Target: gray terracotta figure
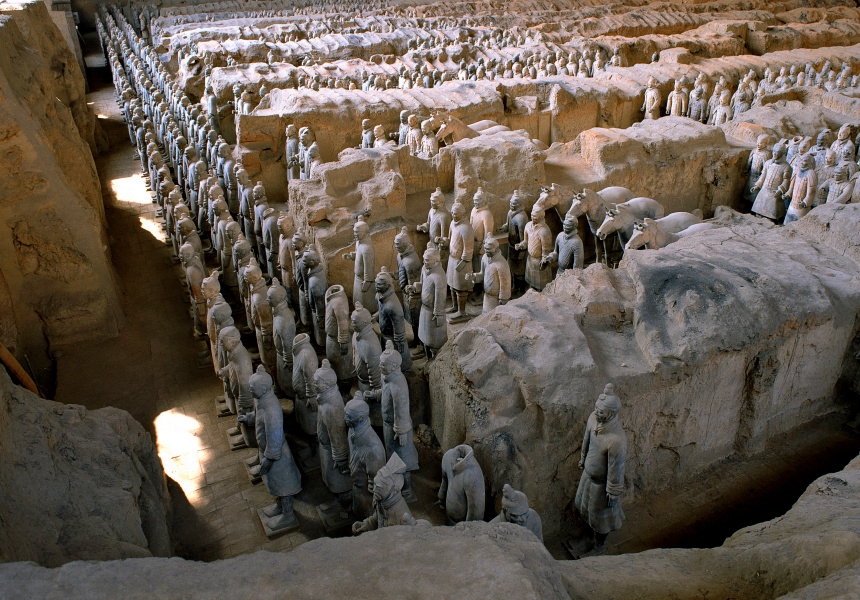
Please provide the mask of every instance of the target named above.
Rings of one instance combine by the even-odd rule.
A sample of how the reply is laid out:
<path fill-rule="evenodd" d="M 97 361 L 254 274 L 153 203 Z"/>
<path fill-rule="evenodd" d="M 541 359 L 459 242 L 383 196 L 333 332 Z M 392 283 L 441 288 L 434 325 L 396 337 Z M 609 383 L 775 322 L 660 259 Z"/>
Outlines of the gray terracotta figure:
<path fill-rule="evenodd" d="M 607 384 L 588 419 L 582 444 L 579 465 L 583 470 L 574 502 L 576 509 L 594 533 L 594 550 L 602 553 L 608 534 L 620 528 L 625 517 L 621 504 L 621 496 L 624 490 L 624 473 L 627 449 L 626 435 L 618 419 L 621 403 L 611 384 Z"/>
<path fill-rule="evenodd" d="M 557 263 L 557 269 L 556 278 L 565 271 L 573 268 L 582 269 L 584 265 L 584 245 L 578 233 L 578 219 L 571 215 L 567 215 L 563 223 L 563 231 L 557 235 L 553 251 L 545 260 L 546 264 Z"/>
<path fill-rule="evenodd" d="M 291 124 L 286 127 L 285 161 L 287 177 L 287 181 L 296 180 L 300 178 L 300 168 L 298 160 L 299 148 L 299 140 L 295 125 Z"/>
<path fill-rule="evenodd" d="M 429 119 L 427 119 L 421 122 L 421 130 L 422 134 L 418 156 L 421 158 L 429 159 L 435 156 L 439 153 L 439 141 L 432 129 L 433 121 Z"/>
<path fill-rule="evenodd" d="M 254 222 L 254 233 L 256 241 L 255 253 L 262 269 L 268 269 L 268 263 L 266 257 L 266 250 L 263 237 L 263 212 L 269 208 L 265 190 L 262 182 L 258 181 L 253 190 L 253 195 L 254 205 L 252 210 Z"/>
<path fill-rule="evenodd" d="M 311 345 L 309 334 L 301 333 L 294 338 L 293 347 L 293 389 L 295 396 L 294 402 L 296 418 L 303 431 L 308 435 L 315 436 L 317 429 L 317 392 L 314 385 L 314 375 L 318 368 L 318 362 L 316 352 Z"/>
<path fill-rule="evenodd" d="M 283 420 L 283 412 L 279 401 L 274 393 L 272 378 L 261 365 L 250 379 L 249 386 L 255 401 L 255 411 L 241 419 L 247 423 L 253 422 L 260 454 L 260 474 L 268 492 L 276 498 L 276 504 L 263 509 L 263 514 L 270 519 L 265 523 L 272 531 L 284 531 L 298 528 L 298 521 L 293 508 L 293 497 L 301 491 L 301 476 L 284 435 Z"/>
<path fill-rule="evenodd" d="M 500 231 L 508 234 L 508 255 L 507 259 L 510 267 L 512 279 L 512 286 L 513 290 L 525 291 L 526 287 L 525 280 L 526 250 L 517 250 L 516 246 L 524 239 L 525 228 L 530 219 L 524 209 L 522 198 L 519 190 L 515 190 L 510 200 L 510 208 L 507 214 L 506 223 L 501 226 Z"/>
<path fill-rule="evenodd" d="M 348 428 L 349 462 L 353 485 L 352 491 L 353 513 L 356 518 L 365 519 L 373 513 L 373 482 L 377 472 L 386 464 L 386 455 L 382 442 L 371 426 L 369 416 L 369 408 L 360 391 L 345 406 L 345 422 Z"/>
<path fill-rule="evenodd" d="M 819 187 L 817 195 L 818 199 L 818 203 L 839 204 L 846 204 L 850 202 L 855 188 L 855 182 L 848 179 L 848 169 L 844 164 L 840 164 L 835 168 L 833 177 L 822 183 Z"/>
<path fill-rule="evenodd" d="M 410 129 L 408 121 L 409 115 L 409 110 L 402 110 L 400 113 L 400 123 L 398 131 L 398 146 L 402 146 L 406 144 L 407 135 Z M 370 120 L 364 120 L 362 124 L 363 130 L 362 138 L 363 142 L 362 147 L 372 147 L 373 138 L 372 129 L 370 129 Z M 370 136 L 368 140 L 369 145 L 365 146 L 365 131 L 369 131 Z M 365 129 L 365 121 L 367 124 L 367 129 Z"/>
<path fill-rule="evenodd" d="M 219 370 L 219 377 L 228 379 L 236 405 L 238 416 L 246 415 L 254 410 L 254 403 L 249 386 L 249 380 L 253 373 L 252 361 L 250 355 L 241 342 L 241 336 L 238 330 L 232 326 L 226 326 L 219 333 L 219 343 L 227 353 L 227 365 Z M 252 430 L 247 423 L 239 422 L 239 427 L 247 447 L 255 447 L 256 439 Z"/>
<path fill-rule="evenodd" d="M 466 217 L 465 207 L 457 201 L 452 208 L 452 219 L 447 237 L 443 241 L 450 251 L 446 273 L 447 283 L 451 289 L 454 296 L 454 304 L 448 317 L 448 322 L 453 323 L 463 322 L 469 319 L 466 308 L 469 292 L 474 288 L 471 279 L 474 249 L 474 233 L 470 224 Z"/>
<path fill-rule="evenodd" d="M 509 264 L 501 254 L 498 241 L 493 236 L 486 236 L 484 243 L 484 255 L 478 272 L 472 274 L 472 279 L 482 281 L 483 293 L 483 314 L 487 313 L 497 306 L 506 304 L 510 298 L 512 284 Z"/>
<path fill-rule="evenodd" d="M 790 183 L 791 173 L 790 165 L 786 161 L 787 146 L 781 141 L 776 144 L 773 149 L 773 158 L 765 163 L 761 175 L 752 189 L 757 195 L 751 210 L 754 213 L 775 221 L 781 221 L 785 214 L 785 206 L 782 198 L 787 194 Z"/>
<path fill-rule="evenodd" d="M 650 76 L 647 83 L 647 88 L 644 95 L 644 101 L 641 110 L 645 113 L 644 118 L 647 120 L 660 118 L 660 107 L 662 103 L 660 91 L 657 87 L 657 80 Z"/>
<path fill-rule="evenodd" d="M 787 209 L 784 224 L 788 224 L 805 216 L 814 206 L 818 188 L 817 176 L 814 167 L 814 158 L 810 153 L 804 153 L 799 160 L 799 168 L 792 176 L 786 196 L 792 198 Z"/>
<path fill-rule="evenodd" d="M 349 467 L 349 447 L 347 426 L 344 419 L 345 415 L 344 402 L 337 385 L 337 377 L 328 360 L 324 359 L 321 366 L 314 375 L 314 382 L 317 393 L 318 408 L 317 425 L 317 434 L 322 478 L 325 485 L 336 497 L 342 508 L 347 510 L 351 507 L 353 482 Z"/>
<path fill-rule="evenodd" d="M 244 270 L 244 277 L 248 284 L 251 321 L 254 327 L 260 359 L 267 371 L 274 375 L 277 371 L 277 355 L 274 343 L 273 332 L 273 320 L 272 311 L 267 300 L 267 286 L 258 265 L 252 264 Z"/>
<path fill-rule="evenodd" d="M 417 231 L 428 234 L 432 243 L 439 249 L 441 260 L 446 263 L 448 256 L 447 248 L 442 247 L 442 242 L 444 238 L 448 236 L 451 220 L 451 215 L 445 205 L 445 197 L 440 188 L 437 187 L 430 197 L 431 208 L 428 214 L 428 220 L 423 224 L 417 226 Z"/>
<path fill-rule="evenodd" d="M 553 248 L 552 234 L 545 220 L 545 211 L 537 206 L 532 209 L 532 219 L 525 227 L 523 241 L 517 245 L 517 249 L 523 249 L 527 251 L 525 275 L 526 283 L 535 290 L 540 291 L 553 279 L 552 269 L 545 259 L 549 256 Z"/>
<path fill-rule="evenodd" d="M 465 521 L 482 521 L 484 517 L 485 506 L 486 502 L 484 477 L 481 468 L 476 459 L 472 448 L 468 445 L 462 444 L 445 452 L 442 459 L 442 482 L 438 494 L 439 502 L 446 510 L 446 524 L 451 525 Z"/>
<path fill-rule="evenodd" d="M 306 286 L 307 276 L 307 269 L 304 260 L 304 252 L 307 245 L 307 237 L 301 232 L 297 232 L 292 239 L 292 244 L 295 254 L 295 279 L 298 290 L 299 319 L 302 324 L 309 327 L 311 323 L 311 314 L 308 302 Z"/>
<path fill-rule="evenodd" d="M 265 250 L 267 265 L 267 269 L 270 277 L 276 277 L 280 276 L 281 270 L 278 258 L 279 254 L 280 232 L 278 225 L 278 219 L 279 213 L 270 207 L 261 212 L 262 223 L 263 245 Z"/>
<path fill-rule="evenodd" d="M 419 293 L 415 292 L 413 286 L 420 281 L 422 265 L 422 260 L 416 252 L 405 226 L 395 237 L 394 245 L 398 253 L 397 257 L 398 273 L 398 282 L 403 294 L 403 301 L 404 317 L 413 329 L 414 338 L 417 342 L 417 330 L 419 322 L 421 302 Z"/>
<path fill-rule="evenodd" d="M 769 138 L 768 134 L 763 134 L 757 137 L 756 149 L 750 153 L 746 166 L 748 172 L 747 183 L 744 189 L 744 199 L 751 203 L 755 201 L 757 192 L 754 188 L 764 168 L 765 163 L 772 158 L 772 152 L 767 149 Z"/>
<path fill-rule="evenodd" d="M 337 376 L 338 384 L 342 392 L 348 393 L 355 375 L 355 368 L 353 356 L 352 336 L 348 298 L 343 287 L 339 285 L 333 285 L 326 291 L 325 308 L 326 355 L 328 360 Z"/>
<path fill-rule="evenodd" d="M 365 306 L 374 306 L 374 294 L 373 285 L 375 273 L 375 254 L 370 234 L 369 226 L 360 215 L 353 228 L 356 245 L 354 251 L 343 255 L 343 259 L 355 261 L 354 274 L 353 294 L 352 298 L 353 304 L 360 303 Z"/>
<path fill-rule="evenodd" d="M 353 523 L 351 532 L 355 535 L 389 526 L 406 525 L 412 526 L 418 524 L 409 511 L 402 489 L 408 472 L 406 466 L 397 454 L 392 454 L 386 464 L 378 470 L 374 478 L 372 507 L 372 514 L 364 520 Z"/>
<path fill-rule="evenodd" d="M 205 327 L 204 323 L 206 316 L 206 301 L 202 290 L 202 286 L 204 275 L 202 264 L 196 254 L 192 245 L 187 242 L 180 247 L 180 259 L 186 274 L 187 286 L 191 297 L 194 332 L 196 336 L 203 335 Z"/>
<path fill-rule="evenodd" d="M 375 280 L 376 294 L 376 299 L 378 310 L 378 321 L 383 345 L 388 341 L 392 341 L 396 350 L 402 355 L 402 363 L 401 367 L 404 373 L 408 373 L 412 366 L 411 356 L 406 339 L 405 320 L 402 304 L 395 294 L 393 278 L 384 265 Z"/>
<path fill-rule="evenodd" d="M 473 197 L 473 207 L 470 214 L 470 224 L 472 228 L 474 236 L 474 251 L 472 259 L 472 268 L 473 272 L 479 270 L 484 252 L 484 242 L 486 238 L 492 236 L 495 229 L 494 219 L 492 214 L 489 209 L 489 197 L 480 186 Z M 476 287 L 480 288 L 480 282 L 475 281 Z"/>
<path fill-rule="evenodd" d="M 280 283 L 277 278 L 273 278 L 267 292 L 267 303 L 271 308 L 273 319 L 272 330 L 277 362 L 276 369 L 276 379 L 278 386 L 285 395 L 292 397 L 294 394 L 292 385 L 293 367 L 293 355 L 292 351 L 293 343 L 296 333 L 296 326 L 293 314 L 289 307 L 287 291 Z"/>
<path fill-rule="evenodd" d="M 294 232 L 294 222 L 285 212 L 281 211 L 278 217 L 277 223 L 279 231 L 278 254 L 278 263 L 280 267 L 280 279 L 285 288 L 288 290 L 288 303 L 298 311 L 298 289 L 295 279 L 296 275 L 295 264 L 296 258 L 292 240 Z"/>
<path fill-rule="evenodd" d="M 511 523 L 522 526 L 529 530 L 543 543 L 542 525 L 541 520 L 537 512 L 533 509 L 529 507 L 528 499 L 523 492 L 514 489 L 507 483 L 503 485 L 502 496 L 502 511 L 489 523 Z"/>
<path fill-rule="evenodd" d="M 701 87 L 695 87 L 690 94 L 687 116 L 695 121 L 703 123 L 707 122 L 707 110 L 708 106 L 704 96 L 704 93 Z"/>
<path fill-rule="evenodd" d="M 316 344 L 323 348 L 325 344 L 325 295 L 328 287 L 325 270 L 321 263 L 319 255 L 312 247 L 305 251 L 304 262 L 307 269 L 307 278 L 306 283 L 308 302 L 311 315 L 311 326 Z"/>
<path fill-rule="evenodd" d="M 381 408 L 384 439 L 387 456 L 398 454 L 407 467 L 404 477 L 403 494 L 407 501 L 417 500 L 412 489 L 410 472 L 419 470 L 418 454 L 414 444 L 413 426 L 410 411 L 410 400 L 408 383 L 401 369 L 401 354 L 394 346 L 391 340 L 387 340 L 385 351 L 381 355 L 381 368 L 383 379 Z"/>
<path fill-rule="evenodd" d="M 353 336 L 354 358 L 359 389 L 364 393 L 364 398 L 371 407 L 372 420 L 376 426 L 381 425 L 380 408 L 382 381 L 380 365 L 380 358 L 382 350 L 379 340 L 372 327 L 371 313 L 359 303 L 351 315 L 351 322 L 354 332 Z"/>
<path fill-rule="evenodd" d="M 419 294 L 421 299 L 421 305 L 417 335 L 424 348 L 428 360 L 434 358 L 440 349 L 447 341 L 447 322 L 445 318 L 445 312 L 447 289 L 446 276 L 441 264 L 440 252 L 431 243 L 423 255 L 423 267 L 420 280 L 417 284 L 409 286 L 408 293 Z"/>

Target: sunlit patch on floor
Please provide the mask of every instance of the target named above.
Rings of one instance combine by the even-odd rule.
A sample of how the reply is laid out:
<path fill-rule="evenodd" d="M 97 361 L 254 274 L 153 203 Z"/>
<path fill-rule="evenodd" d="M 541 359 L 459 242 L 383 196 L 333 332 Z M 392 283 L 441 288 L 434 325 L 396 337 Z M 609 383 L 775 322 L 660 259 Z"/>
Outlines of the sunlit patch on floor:
<path fill-rule="evenodd" d="M 147 191 L 142 176 L 138 173 L 127 177 L 113 179 L 110 183 L 112 190 L 119 202 L 126 202 L 140 204 L 150 204 L 152 199 L 151 196 Z"/>
<path fill-rule="evenodd" d="M 179 484 L 188 500 L 193 503 L 197 497 L 203 471 L 198 459 L 207 457 L 208 451 L 202 447 L 200 436 L 203 432 L 203 426 L 196 420 L 175 409 L 171 409 L 158 415 L 154 422 L 157 438 L 157 450 L 167 476 Z"/>

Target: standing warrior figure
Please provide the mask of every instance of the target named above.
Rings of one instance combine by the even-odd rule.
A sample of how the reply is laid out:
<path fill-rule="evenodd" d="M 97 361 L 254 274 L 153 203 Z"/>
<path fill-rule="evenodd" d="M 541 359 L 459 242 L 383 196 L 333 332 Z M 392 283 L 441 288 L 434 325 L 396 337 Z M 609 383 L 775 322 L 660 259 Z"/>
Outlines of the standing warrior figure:
<path fill-rule="evenodd" d="M 489 196 L 479 187 L 473 197 L 473 207 L 470 214 L 470 224 L 473 230 L 474 235 L 475 249 L 472 260 L 472 266 L 473 272 L 479 270 L 481 266 L 481 259 L 484 253 L 483 245 L 487 237 L 491 237 L 495 229 L 494 220 L 493 216 L 489 209 Z"/>
<path fill-rule="evenodd" d="M 472 281 L 480 279 L 483 283 L 483 307 L 482 314 L 486 314 L 496 307 L 507 303 L 511 295 L 511 278 L 510 267 L 499 251 L 499 243 L 493 236 L 487 236 L 483 244 L 485 253 L 482 259 L 480 270 L 471 275 Z"/>
<path fill-rule="evenodd" d="M 545 221 L 545 211 L 538 207 L 532 209 L 532 218 L 525 228 L 523 241 L 518 244 L 516 249 L 527 249 L 527 255 L 525 275 L 525 280 L 534 290 L 541 291 L 552 279 L 552 270 L 546 260 L 552 251 L 553 243 L 551 231 Z"/>
<path fill-rule="evenodd" d="M 646 90 L 644 96 L 644 100 L 642 108 L 645 114 L 644 119 L 659 119 L 660 117 L 661 94 L 657 86 L 657 80 L 653 77 L 649 77 Z"/>
<path fill-rule="evenodd" d="M 448 318 L 448 323 L 456 323 L 465 321 L 469 319 L 466 310 L 466 304 L 469 292 L 474 288 L 471 281 L 472 267 L 472 262 L 474 251 L 474 233 L 470 224 L 466 219 L 465 207 L 457 201 L 452 208 L 452 220 L 447 238 L 443 239 L 443 244 L 448 246 L 450 253 L 448 260 L 447 275 L 447 283 L 455 297 L 453 312 Z"/>
<path fill-rule="evenodd" d="M 799 168 L 792 176 L 787 194 L 791 199 L 790 205 L 788 206 L 784 222 L 786 225 L 805 216 L 814 206 L 818 189 L 818 182 L 814 167 L 814 158 L 809 152 L 801 156 L 799 160 Z"/>
<path fill-rule="evenodd" d="M 519 190 L 515 190 L 510 200 L 510 209 L 507 214 L 506 223 L 500 228 L 500 232 L 508 234 L 508 260 L 512 277 L 512 285 L 514 290 L 525 290 L 525 281 L 524 277 L 527 251 L 517 250 L 516 246 L 524 240 L 525 228 L 529 221 L 529 217 L 525 212 L 522 199 Z"/>
<path fill-rule="evenodd" d="M 372 413 L 372 421 L 377 425 L 381 424 L 380 409 L 379 403 L 381 398 L 382 378 L 380 366 L 381 345 L 372 327 L 372 319 L 368 310 L 358 302 L 351 316 L 351 323 L 354 331 L 353 340 L 355 365 L 359 388 L 371 409 Z"/>
<path fill-rule="evenodd" d="M 308 334 L 303 333 L 296 336 L 293 343 L 293 390 L 295 394 L 295 412 L 297 420 L 302 429 L 307 435 L 315 436 L 317 431 L 317 393 L 314 383 L 314 375 L 318 367 L 317 355 L 311 344 Z"/>
<path fill-rule="evenodd" d="M 421 278 L 419 282 L 408 287 L 406 291 L 411 294 L 420 294 L 421 304 L 417 336 L 423 345 L 428 360 L 434 358 L 440 348 L 447 342 L 447 324 L 445 318 L 445 309 L 447 290 L 445 273 L 441 266 L 441 260 L 439 252 L 430 244 L 424 254 L 423 259 L 424 266 L 421 272 Z"/>
<path fill-rule="evenodd" d="M 440 257 L 443 262 L 447 262 L 448 254 L 447 249 L 441 247 L 442 240 L 446 237 L 449 231 L 451 220 L 451 215 L 445 205 L 445 198 L 440 188 L 437 187 L 430 197 L 431 208 L 428 214 L 427 222 L 417 226 L 417 231 L 429 234 L 430 240 L 437 248 L 440 248 Z"/>
<path fill-rule="evenodd" d="M 757 147 L 749 156 L 746 167 L 749 174 L 747 179 L 747 183 L 744 189 L 744 199 L 750 202 L 754 202 L 758 192 L 754 188 L 761 175 L 767 161 L 771 159 L 772 153 L 767 148 L 769 137 L 766 133 L 757 137 Z"/>
<path fill-rule="evenodd" d="M 422 135 L 421 139 L 419 156 L 422 158 L 433 158 L 439 151 L 439 142 L 432 129 L 432 120 L 428 119 L 421 122 L 421 128 Z"/>
<path fill-rule="evenodd" d="M 373 513 L 373 499 L 374 479 L 377 473 L 385 465 L 385 450 L 381 441 L 371 426 L 369 416 L 369 408 L 360 391 L 345 405 L 345 422 L 348 428 L 349 462 L 353 483 L 352 491 L 354 516 L 360 519 L 365 519 Z"/>
<path fill-rule="evenodd" d="M 602 552 L 609 533 L 620 528 L 625 517 L 621 505 L 621 498 L 624 488 L 624 471 L 627 448 L 626 435 L 617 417 L 621 404 L 620 399 L 615 395 L 613 385 L 608 383 L 595 404 L 595 409 L 588 418 L 581 451 L 579 466 L 583 470 L 574 502 L 576 508 L 594 533 L 594 547 L 597 552 Z"/>
<path fill-rule="evenodd" d="M 349 510 L 352 499 L 351 492 L 353 483 L 349 470 L 349 447 L 343 400 L 337 386 L 337 376 L 325 358 L 313 377 L 318 394 L 318 409 L 317 432 L 322 480 L 326 486 L 337 498 L 338 502 L 343 510 Z"/>
<path fill-rule="evenodd" d="M 536 511 L 529 507 L 528 499 L 524 493 L 514 489 L 508 484 L 504 484 L 503 488 L 502 507 L 502 512 L 489 522 L 492 523 L 512 523 L 524 527 L 532 532 L 543 543 L 542 526 L 541 519 Z"/>
<path fill-rule="evenodd" d="M 582 269 L 584 265 L 584 248 L 583 243 L 577 231 L 578 219 L 570 215 L 566 215 L 563 225 L 563 230 L 556 238 L 553 252 L 544 260 L 547 265 L 554 263 L 558 263 L 556 277 L 560 276 L 564 271 L 575 268 Z"/>
<path fill-rule="evenodd" d="M 360 303 L 366 306 L 374 306 L 374 297 L 373 284 L 375 272 L 375 255 L 368 225 L 361 215 L 353 228 L 356 243 L 355 251 L 343 255 L 344 260 L 355 260 L 353 295 L 353 304 Z"/>
<path fill-rule="evenodd" d="M 401 353 L 395 349 L 390 339 L 381 357 L 381 367 L 383 382 L 381 406 L 385 446 L 388 456 L 397 455 L 404 461 L 407 470 L 404 474 L 403 495 L 408 503 L 418 500 L 412 489 L 410 472 L 419 470 L 418 454 L 414 444 L 413 427 L 410 412 L 409 386 L 401 368 Z"/>
<path fill-rule="evenodd" d="M 682 82 L 680 79 L 675 81 L 674 90 L 670 92 L 667 99 L 666 112 L 668 116 L 687 116 L 688 108 L 688 98 L 682 87 Z"/>
<path fill-rule="evenodd" d="M 325 346 L 325 295 L 328 287 L 326 274 L 318 254 L 312 247 L 305 251 L 304 260 L 307 270 L 307 292 L 315 343 L 321 347 Z"/>
<path fill-rule="evenodd" d="M 781 140 L 773 147 L 773 158 L 765 163 L 763 170 L 758 180 L 752 189 L 757 195 L 751 210 L 754 213 L 775 221 L 781 221 L 785 214 L 785 206 L 782 198 L 787 192 L 790 184 L 791 168 L 785 159 L 787 150 L 785 143 Z"/>
<path fill-rule="evenodd" d="M 442 481 L 438 494 L 438 498 L 446 512 L 446 524 L 451 525 L 465 521 L 483 521 L 486 501 L 484 477 L 480 466 L 475 458 L 473 450 L 469 445 L 463 444 L 449 450 L 442 457 Z"/>
<path fill-rule="evenodd" d="M 272 310 L 267 300 L 268 290 L 259 267 L 255 263 L 245 269 L 244 277 L 248 284 L 250 295 L 250 307 L 251 317 L 255 332 L 261 362 L 269 373 L 273 374 L 277 373 L 277 355 L 273 335 L 273 319 Z"/>
<path fill-rule="evenodd" d="M 296 326 L 293 314 L 289 308 L 287 291 L 279 282 L 277 278 L 273 278 L 267 293 L 267 302 L 271 308 L 273 316 L 273 335 L 277 358 L 276 379 L 278 386 L 285 395 L 292 397 L 294 394 L 292 385 L 293 365 L 293 356 L 292 349 L 296 331 Z"/>
<path fill-rule="evenodd" d="M 287 181 L 298 180 L 300 177 L 299 153 L 300 149 L 299 139 L 294 124 L 289 124 L 286 129 L 285 161 L 286 165 Z"/>
<path fill-rule="evenodd" d="M 339 285 L 333 285 L 326 291 L 325 306 L 326 356 L 337 377 L 338 385 L 343 393 L 348 393 L 355 375 L 353 352 L 351 340 L 349 302 L 344 289 Z"/>
<path fill-rule="evenodd" d="M 392 341 L 396 349 L 402 356 L 402 368 L 404 373 L 408 373 L 412 368 L 411 355 L 406 341 L 405 320 L 402 304 L 394 292 L 394 280 L 384 265 L 375 280 L 378 314 L 378 321 L 383 345 L 388 341 Z"/>
<path fill-rule="evenodd" d="M 420 280 L 422 263 L 420 258 L 414 248 L 405 226 L 395 237 L 394 244 L 397 251 L 398 282 L 403 294 L 403 306 L 405 319 L 412 326 L 416 341 L 421 305 L 419 293 L 407 291 L 410 286 L 414 286 Z"/>

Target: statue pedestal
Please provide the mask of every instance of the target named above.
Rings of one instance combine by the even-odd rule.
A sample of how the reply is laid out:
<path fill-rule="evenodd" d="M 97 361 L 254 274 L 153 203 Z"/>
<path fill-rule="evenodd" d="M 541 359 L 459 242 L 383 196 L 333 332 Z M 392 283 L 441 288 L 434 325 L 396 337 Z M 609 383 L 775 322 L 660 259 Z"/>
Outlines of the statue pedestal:
<path fill-rule="evenodd" d="M 343 508 L 337 500 L 318 505 L 316 507 L 318 515 L 323 524 L 325 531 L 330 534 L 335 533 L 347 527 L 351 526 L 352 520 L 349 515 L 349 512 Z"/>
<path fill-rule="evenodd" d="M 259 473 L 260 466 L 258 461 L 256 461 L 256 464 L 250 465 L 245 460 L 244 465 L 250 481 L 252 485 L 258 484 L 262 481 L 262 477 Z"/>
<path fill-rule="evenodd" d="M 226 431 L 228 441 L 231 451 L 234 451 L 248 448 L 246 443 L 244 437 L 238 427 L 234 427 Z"/>
<path fill-rule="evenodd" d="M 232 414 L 227 404 L 226 399 L 222 396 L 216 398 L 216 416 L 220 418 L 221 417 L 226 417 Z"/>
<path fill-rule="evenodd" d="M 278 528 L 274 529 L 269 526 L 269 521 L 278 518 L 276 517 L 267 517 L 264 511 L 267 510 L 271 511 L 276 509 L 277 504 L 274 504 L 257 510 L 257 513 L 266 535 L 269 538 L 277 537 L 278 535 L 299 529 L 299 522 L 297 518 L 289 522 Z"/>

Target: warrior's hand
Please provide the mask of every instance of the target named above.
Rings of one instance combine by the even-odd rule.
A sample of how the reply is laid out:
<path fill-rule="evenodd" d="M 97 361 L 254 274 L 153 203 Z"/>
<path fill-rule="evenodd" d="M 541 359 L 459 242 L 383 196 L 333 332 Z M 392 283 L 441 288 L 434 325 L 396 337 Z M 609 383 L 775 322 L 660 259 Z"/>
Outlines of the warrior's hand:
<path fill-rule="evenodd" d="M 364 524 L 363 522 L 354 522 L 352 526 L 352 531 L 353 535 L 359 535 L 365 531 Z"/>
<path fill-rule="evenodd" d="M 611 494 L 607 494 L 607 505 L 611 508 L 617 506 L 619 498 L 619 497 Z"/>
<path fill-rule="evenodd" d="M 455 268 L 457 272 L 461 272 L 467 265 L 469 263 L 465 260 L 460 259 L 462 260 L 459 260 Z"/>
<path fill-rule="evenodd" d="M 362 292 L 366 292 L 370 290 L 373 283 L 372 281 L 364 281 L 362 284 L 361 289 L 362 287 Z"/>
<path fill-rule="evenodd" d="M 509 231 L 509 227 L 507 223 L 501 225 L 498 230 L 501 233 L 506 233 Z"/>
<path fill-rule="evenodd" d="M 408 436 L 405 432 L 404 434 L 397 434 L 397 439 L 399 447 L 400 446 L 406 446 L 408 442 Z"/>
<path fill-rule="evenodd" d="M 347 355 L 349 351 L 349 343 L 341 343 L 340 345 L 340 349 L 341 355 Z"/>
<path fill-rule="evenodd" d="M 427 233 L 429 228 L 429 224 L 427 223 L 423 223 L 425 224 L 421 224 L 416 227 L 416 230 L 420 232 Z"/>
<path fill-rule="evenodd" d="M 527 247 L 527 243 L 526 241 L 522 241 L 522 242 L 516 244 L 514 248 L 516 249 L 514 250 L 522 250 L 526 248 Z"/>
<path fill-rule="evenodd" d="M 578 467 L 579 469 L 583 469 L 584 467 L 584 461 L 585 460 L 581 459 L 580 460 L 578 463 Z"/>
<path fill-rule="evenodd" d="M 265 475 L 269 472 L 273 465 L 274 461 L 264 456 L 263 456 L 261 460 L 260 467 L 260 472 L 259 470 L 260 476 Z"/>

